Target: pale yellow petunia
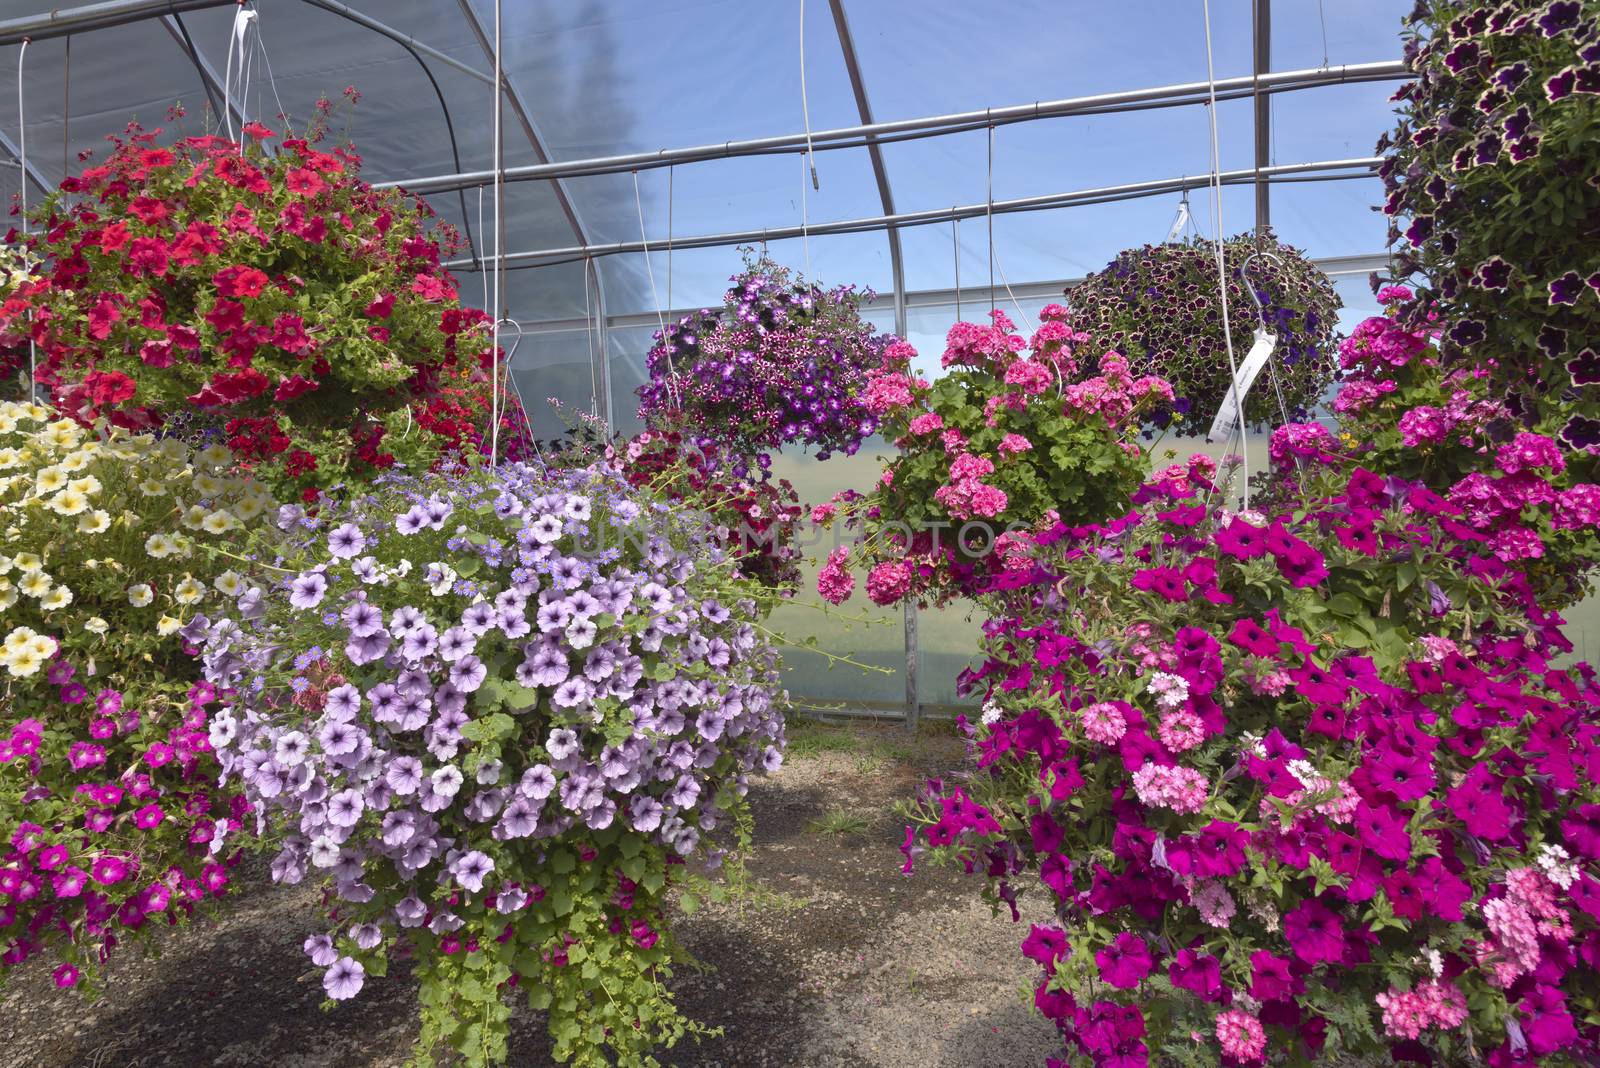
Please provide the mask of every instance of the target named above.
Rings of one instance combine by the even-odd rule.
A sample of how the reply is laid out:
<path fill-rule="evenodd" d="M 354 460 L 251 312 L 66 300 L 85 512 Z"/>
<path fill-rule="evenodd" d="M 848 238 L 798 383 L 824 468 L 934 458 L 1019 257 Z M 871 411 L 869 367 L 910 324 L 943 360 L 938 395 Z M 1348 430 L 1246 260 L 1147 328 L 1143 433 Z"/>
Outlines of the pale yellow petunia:
<path fill-rule="evenodd" d="M 89 497 L 83 493 L 67 488 L 56 494 L 48 503 L 49 507 L 57 513 L 66 516 L 72 516 L 82 513 L 89 505 Z"/>
<path fill-rule="evenodd" d="M 56 466 L 42 468 L 36 475 L 36 493 L 40 496 L 47 496 L 56 492 L 65 487 L 68 481 L 68 472 Z"/>
<path fill-rule="evenodd" d="M 239 527 L 240 523 L 226 509 L 220 509 L 207 515 L 202 525 L 205 531 L 212 534 L 221 534 Z"/>
<path fill-rule="evenodd" d="M 27 596 L 34 598 L 42 598 L 51 588 L 54 584 L 53 578 L 42 570 L 27 573 L 18 585 L 20 592 Z"/>

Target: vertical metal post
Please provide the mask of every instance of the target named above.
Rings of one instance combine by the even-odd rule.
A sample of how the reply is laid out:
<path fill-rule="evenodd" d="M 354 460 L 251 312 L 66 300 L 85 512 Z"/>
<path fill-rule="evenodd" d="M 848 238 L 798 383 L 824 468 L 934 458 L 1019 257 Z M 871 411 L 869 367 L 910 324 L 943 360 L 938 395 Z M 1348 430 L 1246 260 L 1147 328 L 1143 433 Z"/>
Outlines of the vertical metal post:
<path fill-rule="evenodd" d="M 1270 183 L 1261 181 L 1259 172 L 1270 166 L 1271 146 L 1271 97 L 1259 92 L 1259 79 L 1271 71 L 1271 0 L 1252 0 L 1253 16 L 1253 77 L 1256 83 L 1254 98 L 1254 156 L 1257 175 L 1254 185 L 1255 199 L 1255 223 L 1259 242 L 1261 233 L 1270 223 Z"/>

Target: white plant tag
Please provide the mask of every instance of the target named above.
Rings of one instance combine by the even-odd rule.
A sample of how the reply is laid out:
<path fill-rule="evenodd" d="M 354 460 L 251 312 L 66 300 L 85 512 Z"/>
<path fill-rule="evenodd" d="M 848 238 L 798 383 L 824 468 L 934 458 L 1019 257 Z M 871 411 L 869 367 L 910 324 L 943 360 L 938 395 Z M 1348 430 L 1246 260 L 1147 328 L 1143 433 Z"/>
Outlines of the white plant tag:
<path fill-rule="evenodd" d="M 1254 381 L 1273 353 L 1277 338 L 1258 325 L 1256 329 L 1254 343 L 1238 370 L 1238 376 L 1235 389 L 1230 389 L 1224 396 L 1207 438 L 1210 443 L 1225 442 L 1231 438 L 1239 422 L 1241 408 Z"/>

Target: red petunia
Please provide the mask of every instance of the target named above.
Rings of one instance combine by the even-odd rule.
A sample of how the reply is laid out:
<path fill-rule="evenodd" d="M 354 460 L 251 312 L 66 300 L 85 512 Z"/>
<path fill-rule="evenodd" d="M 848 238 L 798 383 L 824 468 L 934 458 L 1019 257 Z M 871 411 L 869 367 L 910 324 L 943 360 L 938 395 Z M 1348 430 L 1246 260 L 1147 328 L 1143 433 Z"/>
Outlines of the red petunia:
<path fill-rule="evenodd" d="M 115 323 L 121 319 L 121 312 L 116 303 L 108 297 L 102 297 L 89 310 L 87 314 L 90 336 L 98 341 L 108 338 Z"/>
<path fill-rule="evenodd" d="M 213 275 L 212 280 L 221 296 L 233 298 L 251 298 L 258 297 L 270 282 L 269 277 L 259 269 L 243 265 L 225 268 Z"/>
<path fill-rule="evenodd" d="M 283 379 L 274 391 L 274 399 L 281 403 L 290 401 L 301 395 L 315 390 L 319 387 L 319 383 L 303 377 L 297 373 Z"/>
<path fill-rule="evenodd" d="M 315 171 L 305 168 L 298 168 L 288 171 L 285 180 L 285 185 L 292 192 L 301 196 L 312 197 L 324 191 L 328 186 Z"/>

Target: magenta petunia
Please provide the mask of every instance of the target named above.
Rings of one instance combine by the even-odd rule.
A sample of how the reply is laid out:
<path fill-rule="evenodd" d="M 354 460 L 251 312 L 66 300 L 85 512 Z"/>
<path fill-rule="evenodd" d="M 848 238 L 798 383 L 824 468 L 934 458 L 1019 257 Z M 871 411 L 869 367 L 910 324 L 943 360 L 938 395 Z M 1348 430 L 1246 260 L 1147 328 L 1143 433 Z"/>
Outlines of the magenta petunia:
<path fill-rule="evenodd" d="M 1309 963 L 1339 963 L 1345 957 L 1345 932 L 1338 915 L 1315 899 L 1308 899 L 1283 916 L 1284 935 L 1295 957 Z"/>
<path fill-rule="evenodd" d="M 1149 948 L 1141 937 L 1130 932 L 1125 931 L 1117 935 L 1111 944 L 1097 952 L 1095 957 L 1101 979 L 1112 986 L 1122 989 L 1131 989 L 1138 986 L 1150 972 L 1153 964 Z"/>

